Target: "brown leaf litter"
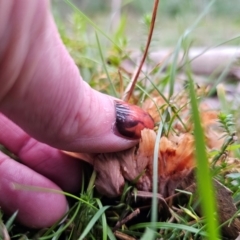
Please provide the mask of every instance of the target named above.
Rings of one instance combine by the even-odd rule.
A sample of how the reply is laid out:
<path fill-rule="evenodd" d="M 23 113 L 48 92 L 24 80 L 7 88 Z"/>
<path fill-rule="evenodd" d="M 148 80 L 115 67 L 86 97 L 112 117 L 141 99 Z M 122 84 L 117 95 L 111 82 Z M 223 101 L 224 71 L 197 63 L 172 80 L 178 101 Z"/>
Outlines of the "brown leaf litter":
<path fill-rule="evenodd" d="M 123 190 L 126 181 L 134 183 L 139 192 L 152 192 L 153 165 L 154 151 L 155 145 L 159 143 L 158 162 L 158 192 L 163 199 L 174 199 L 176 189 L 183 189 L 195 193 L 196 189 L 194 174 L 194 169 L 196 166 L 194 154 L 194 138 L 192 134 L 193 126 L 190 116 L 190 111 L 187 97 L 182 93 L 172 101 L 171 113 L 174 120 L 172 123 L 172 128 L 167 135 L 163 135 L 158 143 L 156 143 L 156 134 L 157 128 L 153 130 L 147 129 L 142 130 L 141 134 L 141 138 L 138 145 L 130 149 L 119 152 L 90 155 L 82 153 L 68 153 L 71 155 L 86 161 L 92 164 L 97 174 L 95 185 L 97 190 L 102 194 L 111 198 L 120 196 Z M 218 118 L 219 113 L 205 104 L 200 104 L 200 113 L 202 124 L 205 134 L 206 144 L 208 151 L 220 149 L 224 142 L 223 133 L 219 125 Z M 223 223 L 232 217 L 237 211 L 232 199 L 230 190 L 221 184 L 216 180 L 214 180 L 217 193 L 217 197 L 220 221 Z M 169 107 L 161 96 L 146 100 L 143 105 L 142 108 L 151 115 L 156 125 L 162 120 L 160 112 Z M 235 218 L 230 225 L 223 226 L 223 233 L 227 236 L 236 238 L 240 229 L 240 223 L 239 219 Z M 165 208 L 172 206 L 166 204 Z"/>

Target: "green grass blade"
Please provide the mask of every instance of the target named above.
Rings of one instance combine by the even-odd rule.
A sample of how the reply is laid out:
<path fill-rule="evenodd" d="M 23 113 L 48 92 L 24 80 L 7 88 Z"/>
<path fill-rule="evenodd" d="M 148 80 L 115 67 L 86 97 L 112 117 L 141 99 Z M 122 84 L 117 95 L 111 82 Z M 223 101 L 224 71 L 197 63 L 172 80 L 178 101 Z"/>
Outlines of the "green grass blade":
<path fill-rule="evenodd" d="M 105 210 L 109 208 L 109 206 L 106 206 L 98 210 L 91 220 L 90 221 L 84 230 L 79 238 L 79 240 L 83 240 L 91 230 L 96 222 L 98 221 L 101 216 L 105 211 Z"/>
<path fill-rule="evenodd" d="M 111 229 L 110 228 L 109 226 L 108 229 L 108 233 L 107 231 L 108 237 L 109 239 L 112 240 L 116 240 L 116 238 Z"/>
<path fill-rule="evenodd" d="M 75 195 L 71 194 L 70 193 L 59 190 L 47 188 L 35 186 L 26 185 L 15 183 L 14 184 L 14 188 L 20 190 L 32 191 L 43 192 L 47 192 L 59 194 L 64 195 L 71 198 L 81 202 L 87 205 L 87 206 L 97 210 L 97 209 L 94 205 Z"/>
<path fill-rule="evenodd" d="M 153 230 L 155 230 L 158 217 L 158 201 L 157 197 L 158 191 L 158 158 L 160 143 L 160 139 L 163 131 L 163 127 L 167 113 L 167 111 L 165 111 L 163 115 L 163 119 L 162 122 L 160 122 L 159 128 L 157 134 L 156 140 L 154 148 L 153 165 L 153 194 L 151 210 L 151 226 Z M 148 231 L 149 233 L 147 234 L 151 234 L 147 229 L 146 233 L 146 235 Z M 154 234 L 153 237 L 148 239 L 154 239 Z M 153 234 L 152 232 L 151 233 L 152 234 Z"/>
<path fill-rule="evenodd" d="M 152 222 L 156 222 L 157 221 L 158 213 L 157 215 L 158 209 L 157 201 L 158 185 L 158 156 L 160 144 L 159 144 L 163 129 L 163 123 L 161 122 L 159 126 L 158 132 L 157 133 L 156 142 L 154 148 L 153 166 L 153 196 L 152 201 L 151 216 L 151 220 Z"/>
<path fill-rule="evenodd" d="M 156 234 L 155 233 L 151 228 L 146 228 L 146 230 L 142 237 L 141 236 L 140 240 L 147 240 L 154 239 Z"/>
<path fill-rule="evenodd" d="M 93 191 L 96 178 L 97 174 L 96 171 L 93 171 L 90 179 L 88 185 L 86 192 L 88 193 L 88 195 L 92 197 L 93 195 Z"/>
<path fill-rule="evenodd" d="M 54 233 L 54 238 L 53 236 L 52 240 L 58 240 L 60 238 L 63 231 L 63 227 L 65 226 L 61 225 L 58 230 Z"/>
<path fill-rule="evenodd" d="M 18 213 L 18 211 L 14 212 L 14 213 L 8 220 L 5 225 L 6 229 L 9 231 L 14 221 L 15 220 Z"/>
<path fill-rule="evenodd" d="M 223 82 L 224 78 L 225 80 L 227 76 L 230 71 L 229 71 L 232 65 L 235 60 L 234 55 L 227 64 L 226 66 L 218 78 L 218 79 L 213 81 L 213 87 L 212 85 L 210 92 L 209 90 L 208 96 L 211 96 L 215 91 L 216 87 L 219 83 Z"/>
<path fill-rule="evenodd" d="M 104 36 L 116 47 L 120 50 L 121 50 L 121 48 L 102 30 L 89 18 L 81 11 L 69 0 L 65 0 L 66 3 L 70 6 L 84 18 L 88 23 L 92 25 L 95 30 L 96 30 Z"/>
<path fill-rule="evenodd" d="M 103 213 L 102 216 L 102 228 L 103 234 L 102 238 L 103 240 L 107 240 L 108 228 L 106 217 L 105 213 Z M 103 208 L 103 206 L 100 200 L 98 199 L 96 199 L 96 201 L 99 207 L 99 209 Z"/>
<path fill-rule="evenodd" d="M 179 54 L 182 44 L 182 37 L 181 37 L 178 42 L 175 50 L 173 55 L 173 59 L 170 73 L 169 90 L 169 99 L 170 99 L 174 92 L 174 87 L 176 75 L 178 62 L 178 58 Z"/>
<path fill-rule="evenodd" d="M 194 83 L 189 72 L 188 71 L 189 83 L 189 91 L 192 113 L 192 118 L 194 125 L 195 148 L 196 148 L 195 152 L 197 164 L 196 176 L 199 194 L 201 197 L 201 204 L 203 213 L 206 219 L 208 239 L 215 240 L 219 239 L 218 222 L 217 218 L 217 214 L 216 199 L 214 195 L 214 188 L 212 182 L 211 174 L 207 156 L 205 144 L 205 139 L 203 130 L 201 124 L 196 95 L 195 94 Z"/>
<path fill-rule="evenodd" d="M 81 203 L 80 201 L 77 205 L 76 210 L 73 214 L 71 218 L 67 220 L 69 221 L 60 229 L 61 231 L 62 232 L 66 230 L 73 222 L 76 217 L 79 213 L 80 208 L 81 204 Z M 54 237 L 55 235 L 54 229 L 57 225 L 58 227 L 59 222 L 55 224 L 52 227 L 46 231 L 44 235 L 46 235 L 41 237 L 40 236 L 39 240 L 44 240 L 49 239 Z M 69 210 L 69 211 L 66 215 L 71 211 L 76 208 L 74 206 L 73 208 Z M 51 234 L 51 232 L 54 232 L 54 233 Z"/>
<path fill-rule="evenodd" d="M 212 0 L 207 6 L 204 10 L 196 20 L 189 28 L 185 30 L 183 34 L 179 39 L 177 43 L 177 45 L 173 54 L 173 60 L 170 73 L 169 99 L 173 95 L 174 89 L 175 80 L 177 69 L 179 52 L 180 52 L 182 45 L 183 42 L 192 31 L 196 28 L 199 23 L 203 18 L 209 11 L 212 5 L 214 4 L 215 0 Z"/>
<path fill-rule="evenodd" d="M 225 88 L 223 84 L 220 84 L 216 86 L 217 94 L 220 104 L 221 108 L 220 106 L 221 112 L 228 114 L 230 113 L 230 110 L 228 101 L 227 101 Z"/>
<path fill-rule="evenodd" d="M 205 48 L 202 52 L 195 56 L 190 59 L 189 60 L 189 61 L 183 63 L 179 68 L 183 68 L 186 64 L 188 64 L 192 62 L 196 59 L 200 57 L 206 53 L 210 50 L 217 48 L 233 41 L 240 39 L 240 35 L 237 35 L 237 36 L 222 42 L 216 45 L 209 47 Z"/>
<path fill-rule="evenodd" d="M 175 223 L 161 222 L 156 222 L 155 225 L 157 229 L 167 229 L 172 230 L 176 229 L 180 230 L 197 234 L 202 236 L 206 236 L 206 233 L 203 231 L 198 231 L 200 230 L 194 227 L 190 226 L 189 226 L 182 224 Z M 139 223 L 141 224 L 137 224 L 130 227 L 130 230 L 146 228 L 151 228 L 151 223 Z"/>
<path fill-rule="evenodd" d="M 113 83 L 109 75 L 103 55 L 100 42 L 98 36 L 97 32 L 95 32 L 97 44 L 99 52 L 102 62 L 103 67 L 106 74 L 111 87 L 111 95 L 117 97 L 118 95 Z"/>

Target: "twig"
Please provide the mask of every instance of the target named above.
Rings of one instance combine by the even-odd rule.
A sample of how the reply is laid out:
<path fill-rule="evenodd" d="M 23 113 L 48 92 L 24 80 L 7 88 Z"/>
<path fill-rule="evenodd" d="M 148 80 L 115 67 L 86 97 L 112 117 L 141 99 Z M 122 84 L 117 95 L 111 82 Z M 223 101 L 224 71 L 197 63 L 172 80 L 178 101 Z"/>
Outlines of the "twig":
<path fill-rule="evenodd" d="M 153 193 L 151 192 L 144 191 L 140 191 L 138 190 L 136 194 L 137 197 L 148 198 L 152 198 L 153 197 Z M 157 194 L 157 198 L 160 200 L 165 202 L 165 200 L 161 194 Z M 134 192 L 133 195 L 135 194 Z"/>
<path fill-rule="evenodd" d="M 130 236 L 119 231 L 115 231 L 114 234 L 118 239 L 125 240 L 137 240 L 135 238 L 131 237 Z"/>
<path fill-rule="evenodd" d="M 142 58 L 140 64 L 136 73 L 131 81 L 129 87 L 130 85 L 129 91 L 126 92 L 126 96 L 124 98 L 125 101 L 128 102 L 132 94 L 136 84 L 138 78 L 141 71 L 143 65 L 145 61 L 151 41 L 153 33 L 158 8 L 159 0 L 155 0 L 153 10 L 151 22 L 150 29 L 148 36 L 148 37 L 145 50 Z"/>
<path fill-rule="evenodd" d="M 120 221 L 118 221 L 113 229 L 113 231 L 114 231 L 126 223 L 130 220 L 137 216 L 140 212 L 140 209 L 138 208 L 135 210 L 130 214 L 126 217 Z"/>
<path fill-rule="evenodd" d="M 128 102 L 131 96 L 130 92 L 133 85 L 134 80 L 135 82 L 135 77 L 138 71 L 139 67 L 137 67 L 138 65 L 138 63 L 137 63 L 132 75 L 132 77 L 125 90 L 123 95 L 122 100 Z M 126 98 L 129 97 L 129 99 Z M 134 85 L 135 87 L 135 84 Z"/>

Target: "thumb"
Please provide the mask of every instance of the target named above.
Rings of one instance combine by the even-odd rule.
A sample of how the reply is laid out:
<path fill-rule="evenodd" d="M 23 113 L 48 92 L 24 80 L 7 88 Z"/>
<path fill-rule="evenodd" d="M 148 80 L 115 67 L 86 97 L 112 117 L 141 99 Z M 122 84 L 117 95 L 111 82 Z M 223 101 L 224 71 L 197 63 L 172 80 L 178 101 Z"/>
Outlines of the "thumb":
<path fill-rule="evenodd" d="M 0 91 L 0 109 L 5 115 L 16 123 L 32 136 L 39 140 L 55 147 L 70 151 L 99 152 L 119 151 L 130 147 L 137 143 L 137 140 L 140 136 L 140 132 L 144 127 L 153 128 L 154 124 L 150 116 L 139 108 L 119 101 L 109 96 L 100 93 L 90 88 L 88 84 L 82 80 L 76 66 L 66 50 L 60 39 L 56 28 L 48 9 L 46 2 L 42 1 L 34 1 L 29 9 L 28 1 L 23 1 L 21 5 L 15 0 L 12 6 L 14 14 L 12 18 L 8 18 L 11 24 L 10 33 L 0 35 L 0 40 L 8 44 L 6 48 L 1 49 L 4 54 L 0 58 L 0 69 L 4 69 L 0 74 L 0 79 L 1 83 L 4 87 Z M 14 73 L 11 71 L 14 67 L 17 69 Z M 19 27 L 21 27 L 21 34 L 19 34 Z M 14 47 L 10 45 L 14 43 Z"/>

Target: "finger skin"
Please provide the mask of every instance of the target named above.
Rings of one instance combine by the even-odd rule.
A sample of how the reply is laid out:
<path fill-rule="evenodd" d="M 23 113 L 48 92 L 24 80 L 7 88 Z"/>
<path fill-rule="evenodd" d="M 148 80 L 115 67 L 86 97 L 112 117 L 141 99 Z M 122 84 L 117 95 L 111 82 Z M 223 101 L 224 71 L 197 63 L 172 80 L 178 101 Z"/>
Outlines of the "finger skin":
<path fill-rule="evenodd" d="M 60 38 L 55 25 L 48 9 L 48 1 L 44 0 L 37 0 L 33 1 L 23 0 L 8 0 L 10 1 L 0 0 L 0 16 L 3 14 L 3 23 L 8 19 L 8 26 L 7 35 L 5 31 L 0 32 L 0 82 L 2 87 L 0 89 L 0 111 L 2 112 L 33 137 L 52 146 L 69 151 L 96 152 L 117 151 L 128 148 L 136 144 L 138 141 L 129 139 L 116 135 L 113 130 L 116 119 L 116 113 L 115 109 L 114 98 L 100 93 L 90 88 L 86 82 L 82 81 L 79 71 L 67 51 Z M 6 3 L 12 6 L 10 7 L 11 18 L 2 12 Z M 0 23 L 0 29 L 3 28 L 1 21 Z"/>
<path fill-rule="evenodd" d="M 49 180 L 25 166 L 11 159 L 0 151 L 0 193 L 0 205 L 4 212 L 10 215 L 18 210 L 17 220 L 26 226 L 33 228 L 40 228 L 49 227 L 61 218 L 66 213 L 68 206 L 66 199 L 63 195 L 45 191 L 33 191 L 26 189 L 19 190 L 14 187 L 16 183 L 22 186 L 32 186 L 50 189 L 61 190 L 59 187 Z"/>
<path fill-rule="evenodd" d="M 65 191 L 70 192 L 76 192 L 80 190 L 82 178 L 82 172 L 83 166 L 82 162 L 73 158 L 67 156 L 58 150 L 47 145 L 39 142 L 32 138 L 7 118 L 4 115 L 0 114 L 0 127 L 1 125 L 0 143 L 6 147 L 12 152 L 19 157 L 20 161 L 35 171 L 43 175 L 53 181 Z"/>

